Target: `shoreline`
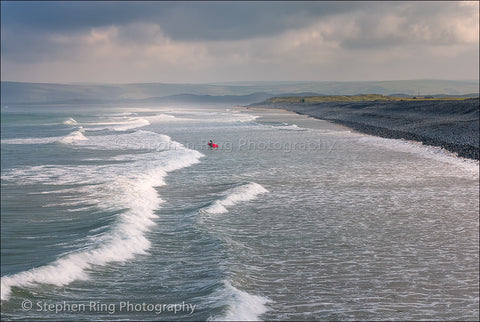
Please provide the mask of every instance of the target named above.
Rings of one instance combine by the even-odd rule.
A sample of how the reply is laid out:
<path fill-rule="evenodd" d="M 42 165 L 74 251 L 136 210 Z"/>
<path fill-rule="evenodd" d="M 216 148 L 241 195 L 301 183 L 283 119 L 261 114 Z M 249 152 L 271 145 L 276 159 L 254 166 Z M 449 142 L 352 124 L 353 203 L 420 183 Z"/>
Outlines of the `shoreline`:
<path fill-rule="evenodd" d="M 409 101 L 381 102 L 377 101 L 347 102 L 295 103 L 260 103 L 249 105 L 248 108 L 260 108 L 286 110 L 347 127 L 358 132 L 383 138 L 402 139 L 420 142 L 426 145 L 438 147 L 454 153 L 459 157 L 476 160 L 480 160 L 479 141 L 479 99 L 468 99 L 464 101 Z"/>

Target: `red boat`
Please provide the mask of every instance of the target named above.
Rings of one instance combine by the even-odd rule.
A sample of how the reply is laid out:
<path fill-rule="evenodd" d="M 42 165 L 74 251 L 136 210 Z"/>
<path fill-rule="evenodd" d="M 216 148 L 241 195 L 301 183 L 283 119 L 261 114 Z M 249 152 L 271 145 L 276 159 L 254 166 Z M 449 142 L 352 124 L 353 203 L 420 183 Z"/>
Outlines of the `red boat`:
<path fill-rule="evenodd" d="M 212 143 L 214 142 L 209 142 L 208 145 L 213 148 L 218 148 L 219 147 L 218 144 Z"/>

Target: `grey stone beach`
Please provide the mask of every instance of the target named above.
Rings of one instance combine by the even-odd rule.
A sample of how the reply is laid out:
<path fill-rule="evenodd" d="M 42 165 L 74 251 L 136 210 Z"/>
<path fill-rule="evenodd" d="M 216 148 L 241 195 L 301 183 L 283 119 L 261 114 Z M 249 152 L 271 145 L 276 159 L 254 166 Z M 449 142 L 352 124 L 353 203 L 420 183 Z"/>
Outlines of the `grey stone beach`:
<path fill-rule="evenodd" d="M 387 138 L 402 139 L 418 141 L 424 144 L 441 147 L 462 157 L 479 160 L 479 112 L 480 100 L 476 98 L 461 100 L 408 100 L 390 101 L 380 100 L 376 101 L 342 102 L 298 103 L 261 103 L 250 105 L 255 107 L 283 109 L 344 125 L 362 133 Z"/>

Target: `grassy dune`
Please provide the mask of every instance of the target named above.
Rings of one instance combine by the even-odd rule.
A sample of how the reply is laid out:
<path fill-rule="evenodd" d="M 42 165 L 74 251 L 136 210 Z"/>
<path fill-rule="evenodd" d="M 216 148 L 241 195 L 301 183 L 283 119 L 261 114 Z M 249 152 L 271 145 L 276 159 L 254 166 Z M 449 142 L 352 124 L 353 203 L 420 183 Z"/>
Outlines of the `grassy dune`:
<path fill-rule="evenodd" d="M 464 100 L 469 98 L 463 97 L 453 97 L 437 98 L 429 97 L 407 98 L 403 97 L 387 96 L 376 94 L 363 94 L 361 95 L 354 95 L 350 96 L 344 95 L 320 96 L 292 96 L 274 97 L 267 100 L 266 99 L 266 103 L 308 103 L 331 102 L 352 102 L 375 101 L 416 101 L 423 100 L 427 101 L 442 100 Z"/>

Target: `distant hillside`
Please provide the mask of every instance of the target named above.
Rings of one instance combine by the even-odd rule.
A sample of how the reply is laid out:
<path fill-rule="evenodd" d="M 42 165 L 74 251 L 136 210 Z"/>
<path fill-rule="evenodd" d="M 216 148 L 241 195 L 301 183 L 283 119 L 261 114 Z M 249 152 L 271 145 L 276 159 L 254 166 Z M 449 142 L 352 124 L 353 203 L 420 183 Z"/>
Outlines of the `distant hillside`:
<path fill-rule="evenodd" d="M 218 96 L 208 95 L 186 94 L 181 94 L 162 97 L 154 97 L 146 99 L 138 100 L 132 100 L 132 102 L 138 101 L 152 103 L 188 103 L 203 104 L 201 103 L 210 104 L 214 103 L 237 104 L 250 104 L 255 102 L 264 101 L 272 97 L 272 94 L 262 93 L 254 93 L 246 95 L 224 95 Z"/>
<path fill-rule="evenodd" d="M 262 92 L 283 94 L 286 93 L 298 93 L 305 92 L 318 93 L 324 95 L 346 95 L 373 94 L 390 95 L 393 93 L 400 93 L 413 96 L 418 96 L 442 94 L 447 95 L 461 95 L 473 93 L 479 93 L 479 81 L 460 81 L 438 80 L 395 80 L 393 81 L 368 81 L 346 82 L 259 82 L 219 83 L 215 85 L 222 86 L 226 84 L 230 86 L 240 85 L 245 88 L 256 88 L 256 91 Z"/>
<path fill-rule="evenodd" d="M 173 100 L 175 95 L 198 95 L 202 96 L 201 100 L 225 101 L 238 98 L 232 96 L 258 95 L 254 93 L 274 96 L 287 95 L 317 96 L 324 95 L 343 95 L 372 94 L 389 95 L 393 93 L 400 93 L 407 96 L 444 95 L 462 95 L 479 92 L 479 81 L 407 80 L 401 81 L 359 82 L 251 82 L 207 84 L 176 84 L 156 83 L 134 84 L 57 84 L 39 83 L 1 82 L 1 101 L 3 105 L 17 103 L 86 103 L 119 102 L 142 100 L 160 101 L 164 98 L 170 96 L 169 100 Z M 183 96 L 176 99 L 186 100 L 194 98 Z M 246 97 L 241 99 L 243 103 L 248 103 L 249 99 Z"/>

